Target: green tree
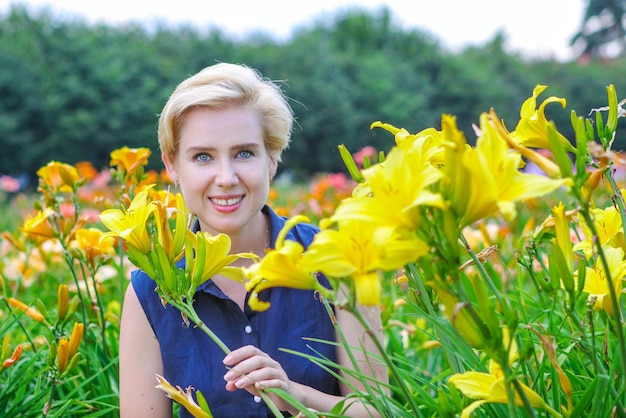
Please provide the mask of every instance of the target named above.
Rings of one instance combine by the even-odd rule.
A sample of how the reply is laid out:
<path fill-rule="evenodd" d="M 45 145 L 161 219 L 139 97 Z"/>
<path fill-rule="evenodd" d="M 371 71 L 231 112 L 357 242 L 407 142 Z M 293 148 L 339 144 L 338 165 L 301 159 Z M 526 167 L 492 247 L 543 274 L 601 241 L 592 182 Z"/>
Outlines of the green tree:
<path fill-rule="evenodd" d="M 626 30 L 625 26 L 626 8 L 626 1 L 622 0 L 588 0 L 581 27 L 571 40 L 571 45 L 579 49 L 579 57 L 589 57 L 593 59 L 621 56 L 626 52 Z"/>

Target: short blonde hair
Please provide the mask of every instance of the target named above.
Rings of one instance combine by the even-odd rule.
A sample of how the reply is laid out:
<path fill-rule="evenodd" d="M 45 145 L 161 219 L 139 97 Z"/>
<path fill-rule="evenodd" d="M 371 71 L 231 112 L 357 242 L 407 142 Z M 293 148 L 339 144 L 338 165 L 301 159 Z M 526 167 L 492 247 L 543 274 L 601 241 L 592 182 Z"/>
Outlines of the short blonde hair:
<path fill-rule="evenodd" d="M 288 147 L 293 125 L 293 112 L 280 88 L 273 82 L 262 77 L 258 71 L 244 65 L 220 63 L 205 68 L 196 74 L 188 78 L 178 85 L 169 98 L 159 117 L 158 130 L 158 139 L 161 153 L 172 162 L 178 152 L 181 130 L 188 110 L 199 107 L 219 110 L 232 106 L 250 107 L 260 114 L 265 146 L 270 156 L 280 161 L 282 151 Z"/>

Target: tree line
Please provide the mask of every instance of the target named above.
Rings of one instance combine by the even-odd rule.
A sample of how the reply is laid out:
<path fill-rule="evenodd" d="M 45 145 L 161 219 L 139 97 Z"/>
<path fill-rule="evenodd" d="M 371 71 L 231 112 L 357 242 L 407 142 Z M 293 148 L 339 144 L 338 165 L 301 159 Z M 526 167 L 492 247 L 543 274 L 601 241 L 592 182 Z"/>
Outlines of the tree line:
<path fill-rule="evenodd" d="M 217 61 L 243 63 L 260 70 L 263 75 L 278 82 L 290 99 L 297 121 L 290 148 L 284 155 L 281 171 L 302 179 L 316 172 L 344 171 L 336 146 L 343 142 L 353 153 L 369 145 L 386 152 L 393 144 L 393 137 L 381 130 L 370 130 L 369 125 L 377 119 L 414 132 L 430 127 L 439 128 L 442 113 L 455 114 L 459 126 L 470 139 L 475 137 L 472 128 L 480 113 L 493 107 L 503 119 L 515 124 L 521 103 L 538 83 L 550 86 L 544 95 L 568 98 L 567 110 L 551 104 L 547 113 L 565 133 L 570 125 L 570 109 L 582 114 L 606 104 L 605 86 L 615 83 L 620 98 L 626 95 L 624 80 L 626 61 L 620 58 L 585 63 L 523 58 L 519 53 L 505 52 L 506 37 L 500 33 L 487 43 L 451 53 L 437 39 L 422 30 L 401 28 L 390 10 L 384 7 L 374 11 L 352 8 L 294 31 L 288 40 L 278 40 L 265 33 L 252 34 L 240 40 L 230 37 L 217 27 L 200 28 L 188 25 L 130 23 L 123 25 L 91 24 L 79 19 L 59 19 L 47 10 L 33 12 L 21 6 L 12 6 L 0 22 L 0 174 L 33 176 L 37 169 L 51 160 L 73 163 L 90 160 L 96 168 L 107 168 L 110 151 L 123 146 L 151 148 L 154 154 L 149 168 L 161 168 L 156 137 L 157 116 L 171 91 L 184 78 Z"/>

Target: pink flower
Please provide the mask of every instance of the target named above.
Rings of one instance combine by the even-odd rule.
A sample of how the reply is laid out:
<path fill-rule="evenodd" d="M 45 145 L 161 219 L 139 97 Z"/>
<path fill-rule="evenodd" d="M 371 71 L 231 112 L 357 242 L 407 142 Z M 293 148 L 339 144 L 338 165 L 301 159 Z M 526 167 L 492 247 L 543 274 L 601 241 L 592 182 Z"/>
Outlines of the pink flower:
<path fill-rule="evenodd" d="M 17 179 L 13 177 L 6 175 L 1 175 L 0 178 L 0 189 L 6 192 L 10 192 L 14 193 L 19 191 L 21 187 L 20 181 Z"/>
<path fill-rule="evenodd" d="M 356 164 L 360 167 L 363 167 L 363 162 L 365 157 L 369 158 L 371 163 L 374 163 L 373 159 L 377 154 L 377 153 L 376 149 L 372 146 L 365 146 L 365 147 L 353 155 L 354 160 Z"/>

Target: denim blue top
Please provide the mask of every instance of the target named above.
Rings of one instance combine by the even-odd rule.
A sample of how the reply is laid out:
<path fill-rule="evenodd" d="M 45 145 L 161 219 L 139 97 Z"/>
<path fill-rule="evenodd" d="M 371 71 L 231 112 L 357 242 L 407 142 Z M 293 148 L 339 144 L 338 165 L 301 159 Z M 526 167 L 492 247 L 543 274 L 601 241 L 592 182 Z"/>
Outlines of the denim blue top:
<path fill-rule="evenodd" d="M 195 307 L 201 319 L 231 350 L 250 344 L 259 348 L 281 364 L 291 380 L 313 387 L 326 393 L 339 394 L 338 382 L 331 374 L 303 357 L 283 352 L 280 348 L 323 357 L 336 361 L 335 347 L 331 344 L 317 343 L 303 339 L 308 337 L 330 341 L 336 341 L 333 326 L 324 306 L 314 292 L 287 288 L 273 288 L 261 292 L 260 299 L 271 302 L 270 308 L 263 312 L 256 312 L 250 309 L 246 301 L 244 312 L 210 280 L 198 287 L 195 297 Z M 203 331 L 193 326 L 186 327 L 178 310 L 169 305 L 164 308 L 155 290 L 155 282 L 140 269 L 132 273 L 132 284 L 149 322 L 159 342 L 164 370 L 164 376 L 172 385 L 186 388 L 190 385 L 201 392 L 207 400 L 214 417 L 267 417 L 272 415 L 261 399 L 250 394 L 246 390 L 226 391 L 223 376 L 227 371 L 222 362 L 225 354 Z M 306 249 L 319 229 L 309 224 L 297 224 L 288 234 L 287 239 L 299 241 Z M 285 218 L 278 216 L 268 205 L 262 211 L 270 216 L 270 247 L 274 249 L 277 236 L 285 222 Z M 180 417 L 192 417 L 181 407 Z M 329 286 L 323 275 L 320 279 L 323 285 Z"/>

